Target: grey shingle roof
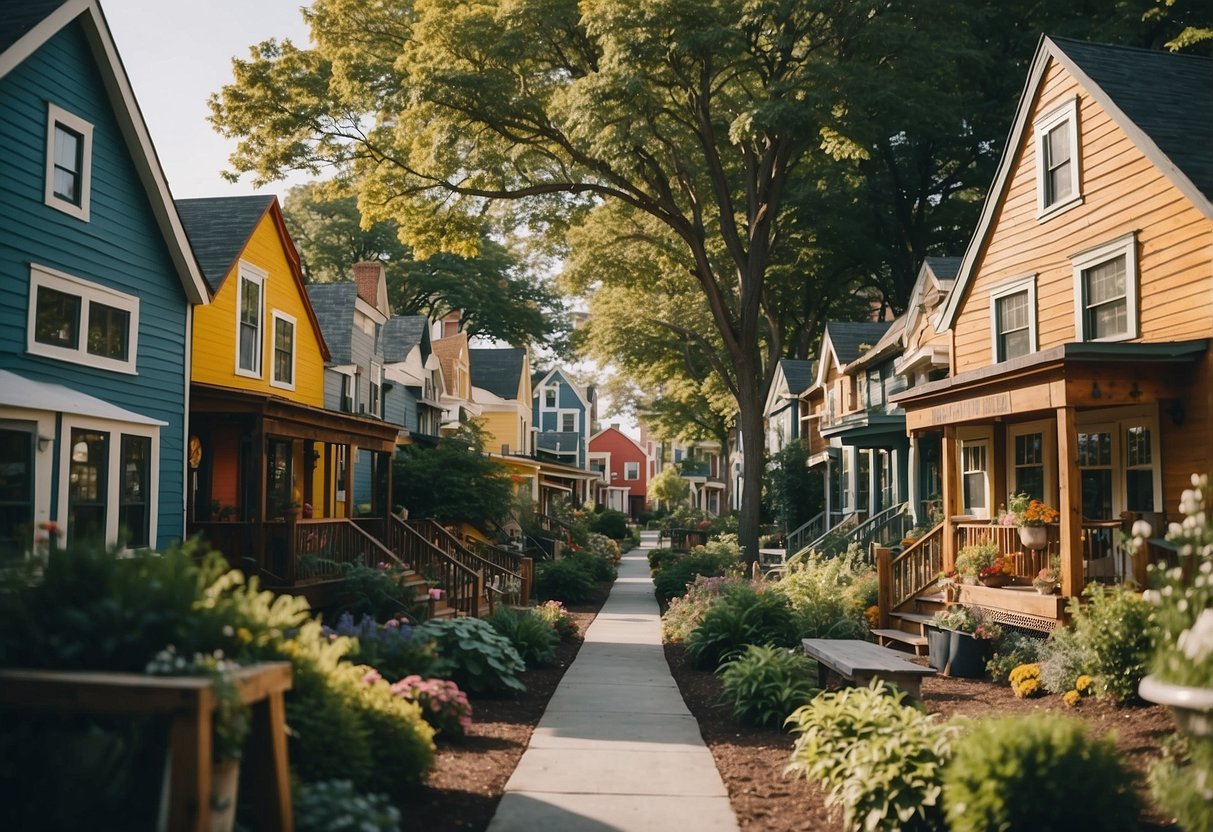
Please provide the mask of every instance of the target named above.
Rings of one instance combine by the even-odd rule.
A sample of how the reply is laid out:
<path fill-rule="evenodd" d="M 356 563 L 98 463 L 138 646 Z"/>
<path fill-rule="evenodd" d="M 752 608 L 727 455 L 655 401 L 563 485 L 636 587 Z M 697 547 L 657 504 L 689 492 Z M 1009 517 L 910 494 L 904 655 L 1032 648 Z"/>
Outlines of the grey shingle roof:
<path fill-rule="evenodd" d="M 950 256 L 927 256 L 925 261 L 939 280 L 954 280 L 958 272 L 962 261 L 962 257 Z"/>
<path fill-rule="evenodd" d="M 469 359 L 472 385 L 487 390 L 500 398 L 509 400 L 517 397 L 525 361 L 526 350 L 518 347 L 508 349 L 469 349 Z"/>
<path fill-rule="evenodd" d="M 1213 200 L 1213 82 L 1213 58 L 1129 47 L 1089 43 L 1060 37 L 1050 37 L 1057 47 L 1109 96 L 1119 109 L 1150 138 L 1208 199 Z"/>
<path fill-rule="evenodd" d="M 175 201 L 184 229 L 206 280 L 213 292 L 218 292 L 225 278 L 247 243 L 257 224 L 275 199 L 273 195 L 183 199 Z"/>
<path fill-rule="evenodd" d="M 323 337 L 330 350 L 332 362 L 339 365 L 352 364 L 352 335 L 357 287 L 352 281 L 322 284 L 310 284 L 306 288 Z"/>
<path fill-rule="evenodd" d="M 413 347 L 423 343 L 429 327 L 429 319 L 424 316 L 394 316 L 388 320 L 383 329 L 383 343 L 384 361 L 389 362 L 404 361 Z"/>
<path fill-rule="evenodd" d="M 779 362 L 788 385 L 788 392 L 794 395 L 801 393 L 810 387 L 815 382 L 816 372 L 816 363 L 809 360 L 784 359 Z"/>
<path fill-rule="evenodd" d="M 826 325 L 826 330 L 840 363 L 844 365 L 853 361 L 861 354 L 859 348 L 860 344 L 875 345 L 890 326 L 891 322 L 831 322 Z"/>
<path fill-rule="evenodd" d="M 0 52 L 4 51 L 14 44 L 49 15 L 64 4 L 65 0 L 0 0 Z"/>

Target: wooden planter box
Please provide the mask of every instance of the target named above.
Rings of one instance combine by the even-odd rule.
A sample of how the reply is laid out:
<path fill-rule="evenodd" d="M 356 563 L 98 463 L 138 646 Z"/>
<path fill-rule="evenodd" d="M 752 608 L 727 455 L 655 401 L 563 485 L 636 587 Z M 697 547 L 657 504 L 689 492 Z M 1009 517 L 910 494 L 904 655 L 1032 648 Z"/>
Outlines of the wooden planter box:
<path fill-rule="evenodd" d="M 26 670 L 0 670 L 0 708 L 15 711 L 72 714 L 123 715 L 166 718 L 169 722 L 170 766 L 168 829 L 202 832 L 210 829 L 212 782 L 212 718 L 216 703 L 208 677 L 165 677 L 123 673 Z M 245 782 L 255 796 L 256 819 L 254 828 L 280 832 L 293 832 L 285 727 L 284 692 L 291 687 L 291 668 L 288 662 L 273 662 L 242 668 L 235 675 L 245 703 L 252 707 L 252 727 L 244 756 Z"/>

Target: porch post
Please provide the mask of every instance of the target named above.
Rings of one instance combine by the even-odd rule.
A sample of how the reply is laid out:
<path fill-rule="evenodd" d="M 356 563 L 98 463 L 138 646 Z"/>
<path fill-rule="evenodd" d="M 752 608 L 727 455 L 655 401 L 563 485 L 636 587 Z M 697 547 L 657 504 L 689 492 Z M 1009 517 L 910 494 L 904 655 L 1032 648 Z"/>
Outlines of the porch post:
<path fill-rule="evenodd" d="M 1075 407 L 1063 407 L 1056 410 L 1060 528 L 1061 592 L 1063 596 L 1072 597 L 1081 593 L 1084 581 L 1080 470 L 1078 456 L 1078 437 Z"/>
<path fill-rule="evenodd" d="M 824 478 L 824 487 L 823 491 L 825 498 L 823 502 L 824 512 L 824 521 L 823 530 L 827 530 L 831 528 L 832 509 L 833 499 L 831 484 L 831 475 L 832 459 L 827 449 L 823 476 Z"/>
<path fill-rule="evenodd" d="M 880 456 L 875 448 L 867 449 L 868 457 L 868 503 L 867 510 L 869 518 L 875 516 L 879 510 L 884 508 L 880 503 L 879 478 L 878 463 Z M 863 450 L 857 452 L 862 454 Z"/>
<path fill-rule="evenodd" d="M 906 480 L 907 490 L 906 499 L 909 503 L 911 515 L 916 526 L 922 523 L 921 510 L 920 479 L 918 468 L 919 464 L 918 435 L 915 433 L 910 436 L 907 452 L 907 476 Z"/>
<path fill-rule="evenodd" d="M 944 425 L 941 452 L 942 474 L 942 506 L 943 514 L 942 569 L 947 572 L 954 568 L 956 553 L 955 549 L 956 533 L 953 519 L 959 512 L 958 488 L 959 484 L 958 476 L 959 465 L 955 424 Z"/>

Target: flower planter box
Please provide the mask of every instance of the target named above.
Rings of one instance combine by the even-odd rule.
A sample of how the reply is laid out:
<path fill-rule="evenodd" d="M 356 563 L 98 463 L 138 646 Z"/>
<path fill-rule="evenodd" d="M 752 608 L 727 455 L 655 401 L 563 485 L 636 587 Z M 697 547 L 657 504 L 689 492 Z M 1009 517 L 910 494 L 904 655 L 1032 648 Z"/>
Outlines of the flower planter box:
<path fill-rule="evenodd" d="M 925 630 L 928 641 L 928 662 L 930 667 L 942 672 L 947 665 L 950 655 L 950 641 L 951 631 L 941 629 L 937 627 L 927 626 Z"/>
<path fill-rule="evenodd" d="M 948 657 L 942 671 L 945 676 L 968 678 L 980 678 L 985 676 L 985 667 L 989 657 L 989 642 L 958 631 L 944 631 L 948 636 Z"/>

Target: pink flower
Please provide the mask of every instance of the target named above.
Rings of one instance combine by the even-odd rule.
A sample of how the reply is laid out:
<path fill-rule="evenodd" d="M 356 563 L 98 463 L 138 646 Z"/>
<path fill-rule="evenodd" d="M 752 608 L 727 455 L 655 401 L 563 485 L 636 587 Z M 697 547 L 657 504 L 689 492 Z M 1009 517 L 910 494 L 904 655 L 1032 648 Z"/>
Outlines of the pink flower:
<path fill-rule="evenodd" d="M 383 678 L 379 672 L 372 669 L 367 672 L 363 677 L 362 682 L 368 685 L 375 683 Z"/>
<path fill-rule="evenodd" d="M 428 597 L 432 600 L 439 600 L 442 598 L 443 590 L 439 588 L 428 588 Z"/>

